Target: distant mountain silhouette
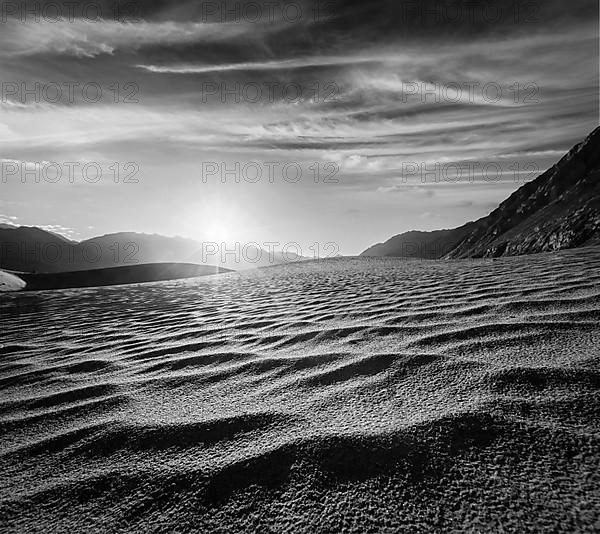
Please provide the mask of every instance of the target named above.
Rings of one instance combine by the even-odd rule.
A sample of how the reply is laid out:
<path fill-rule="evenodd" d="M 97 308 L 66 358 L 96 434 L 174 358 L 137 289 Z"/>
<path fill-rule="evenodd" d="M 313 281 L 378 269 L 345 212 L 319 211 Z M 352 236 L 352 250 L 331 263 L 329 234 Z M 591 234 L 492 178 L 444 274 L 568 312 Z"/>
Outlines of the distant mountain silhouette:
<path fill-rule="evenodd" d="M 235 270 L 245 269 L 284 263 L 305 259 L 291 251 L 285 255 L 276 251 L 271 252 L 250 244 L 218 244 L 210 242 L 203 242 L 181 237 L 168 237 L 156 234 L 147 234 L 127 232 L 102 235 L 79 243 L 80 248 L 98 249 L 102 250 L 102 256 L 117 258 L 121 263 L 135 260 L 139 263 L 172 262 L 186 262 L 216 265 Z"/>
<path fill-rule="evenodd" d="M 54 273 L 155 263 L 188 263 L 210 265 L 236 270 L 286 263 L 305 259 L 291 251 L 286 255 L 275 251 L 271 252 L 252 245 L 215 245 L 184 238 L 129 232 L 109 234 L 78 242 L 63 237 L 36 227 L 0 228 L 0 268 L 13 271 L 43 273 Z"/>
<path fill-rule="evenodd" d="M 0 228 L 0 268 L 17 271 L 32 272 L 54 272 L 64 270 L 72 270 L 77 264 L 75 250 L 76 243 L 56 234 L 34 227 L 21 227 Z"/>
<path fill-rule="evenodd" d="M 397 235 L 385 242 L 372 246 L 363 252 L 361 256 L 398 256 L 402 257 L 441 258 L 491 257 L 526 254 L 570 248 L 600 242 L 600 127 L 594 130 L 584 141 L 576 145 L 556 164 L 532 181 L 525 184 L 521 187 L 487 216 L 454 229 L 425 232 L 412 231 Z"/>
<path fill-rule="evenodd" d="M 469 223 L 457 229 L 449 229 L 432 231 L 428 232 L 424 231 L 411 231 L 394 236 L 384 243 L 377 244 L 364 251 L 361 256 L 395 256 L 413 258 L 435 259 L 440 258 L 451 251 L 452 249 L 460 240 L 465 238 L 474 227 L 475 223 Z"/>

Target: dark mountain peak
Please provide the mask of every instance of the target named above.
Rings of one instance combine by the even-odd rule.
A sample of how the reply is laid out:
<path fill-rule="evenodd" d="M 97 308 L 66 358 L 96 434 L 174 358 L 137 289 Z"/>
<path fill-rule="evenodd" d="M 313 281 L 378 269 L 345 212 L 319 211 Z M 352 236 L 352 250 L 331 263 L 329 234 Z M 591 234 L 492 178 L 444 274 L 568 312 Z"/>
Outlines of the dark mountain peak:
<path fill-rule="evenodd" d="M 487 216 L 455 229 L 426 232 L 411 231 L 393 237 L 384 243 L 376 245 L 364 251 L 361 255 L 372 255 L 437 258 L 487 257 L 533 253 L 580 246 L 593 242 L 600 237 L 600 126 L 574 147 L 554 165 L 535 179 L 523 185 Z"/>
<path fill-rule="evenodd" d="M 455 245 L 466 236 L 474 223 L 469 223 L 457 229 L 451 229 L 431 231 L 411 231 L 392 237 L 384 243 L 377 244 L 364 251 L 360 256 L 397 256 L 401 257 L 434 259 L 439 258 L 450 252 Z"/>
<path fill-rule="evenodd" d="M 76 242 L 60 234 L 37 227 L 33 226 L 19 226 L 1 225 L 0 230 L 4 231 L 4 235 L 11 236 L 18 238 L 24 238 L 28 236 L 32 238 L 46 242 L 57 240 L 66 243 L 74 243 Z"/>
<path fill-rule="evenodd" d="M 569 248 L 585 244 L 599 229 L 595 222 L 598 212 L 600 193 L 598 175 L 600 168 L 600 128 L 596 128 L 583 142 L 577 144 L 558 162 L 534 180 L 525 184 L 504 201 L 492 213 L 476 222 L 476 228 L 456 247 L 448 254 L 450 258 L 510 255 L 522 254 Z"/>

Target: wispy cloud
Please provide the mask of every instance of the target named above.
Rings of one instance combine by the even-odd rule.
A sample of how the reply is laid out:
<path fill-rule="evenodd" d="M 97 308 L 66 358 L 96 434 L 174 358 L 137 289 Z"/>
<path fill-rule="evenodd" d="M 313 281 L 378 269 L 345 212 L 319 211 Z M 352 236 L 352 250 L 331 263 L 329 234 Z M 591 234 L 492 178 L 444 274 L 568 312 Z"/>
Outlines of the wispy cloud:
<path fill-rule="evenodd" d="M 369 57 L 345 56 L 330 56 L 326 57 L 314 57 L 255 62 L 236 63 L 215 65 L 135 65 L 150 72 L 161 73 L 188 74 L 208 73 L 230 71 L 262 71 L 296 69 L 311 67 L 334 67 L 350 65 L 356 65 L 382 62 L 381 58 L 376 56 Z"/>
<path fill-rule="evenodd" d="M 134 51 L 149 46 L 163 46 L 188 45 L 205 42 L 220 42 L 261 31 L 261 26 L 254 24 L 194 22 L 123 22 L 110 20 L 93 22 L 83 19 L 51 21 L 43 19 L 39 21 L 15 21 L 8 25 L 3 25 L 0 40 L 2 44 L 0 56 L 29 56 L 39 54 L 54 54 L 69 55 L 85 58 L 91 58 L 104 54 L 113 54 L 117 51 Z"/>
<path fill-rule="evenodd" d="M 438 213 L 448 225 L 478 216 L 531 176 L 523 164 L 532 163 L 542 171 L 598 123 L 598 29 L 585 3 L 575 0 L 567 14 L 559 1 L 539 2 L 534 23 L 517 23 L 510 17 L 496 21 L 410 19 L 402 2 L 333 3 L 321 19 L 290 24 L 278 18 L 268 24 L 244 21 L 222 22 L 202 20 L 195 3 L 141 6 L 145 20 L 10 21 L 0 31 L 0 66 L 5 80 L 21 88 L 21 83 L 98 82 L 106 92 L 102 101 L 92 104 L 80 96 L 70 103 L 20 98 L 20 94 L 3 95 L 0 105 L 0 140 L 5 160 L 26 162 L 95 160 L 107 165 L 134 161 L 140 166 L 140 183 L 132 188 L 86 184 L 22 184 L 18 179 L 3 185 L 3 198 L 16 202 L 15 216 L 39 221 L 104 231 L 108 223 L 101 206 L 110 206 L 112 229 L 130 228 L 133 219 L 137 228 L 174 233 L 182 231 L 181 210 L 195 215 L 199 197 L 209 203 L 222 197 L 254 213 L 264 237 L 308 239 L 323 228 L 337 228 L 334 238 L 356 252 L 355 238 L 338 221 L 358 205 L 356 216 L 374 222 L 356 230 L 369 243 L 373 236 L 408 229 L 414 224 L 439 226 Z M 201 164 L 209 159 L 232 168 L 252 161 L 300 164 L 306 178 L 295 184 L 281 182 L 203 184 Z M 499 163 L 506 172 L 496 181 L 419 183 L 421 176 L 411 171 L 418 184 L 402 182 L 407 163 L 431 168 L 472 163 Z M 135 105 L 111 101 L 110 85 L 128 80 L 139 88 Z M 309 169 L 335 163 L 337 183 L 331 186 L 315 182 Z M 263 91 L 258 101 L 250 101 L 242 91 L 253 83 Z M 69 218 L 56 221 L 51 202 L 64 206 Z M 285 87 L 302 89 L 297 98 L 286 97 Z M 424 13 L 439 1 L 425 0 Z M 293 221 L 307 220 L 301 231 Z M 301 2 L 310 14 L 311 0 Z"/>
<path fill-rule="evenodd" d="M 18 216 L 11 216 L 0 214 L 0 224 L 16 225 L 18 220 Z"/>

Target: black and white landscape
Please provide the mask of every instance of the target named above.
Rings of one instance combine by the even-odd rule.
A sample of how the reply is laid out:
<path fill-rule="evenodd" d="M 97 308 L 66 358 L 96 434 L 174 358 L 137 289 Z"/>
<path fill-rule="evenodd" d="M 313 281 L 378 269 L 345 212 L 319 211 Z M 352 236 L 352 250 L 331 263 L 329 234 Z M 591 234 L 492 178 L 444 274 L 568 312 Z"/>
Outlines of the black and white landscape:
<path fill-rule="evenodd" d="M 94 0 L 78 2 L 0 1 L 0 532 L 109 532 L 404 533 L 600 532 L 600 168 L 598 3 L 587 1 L 346 0 L 150 2 Z"/>

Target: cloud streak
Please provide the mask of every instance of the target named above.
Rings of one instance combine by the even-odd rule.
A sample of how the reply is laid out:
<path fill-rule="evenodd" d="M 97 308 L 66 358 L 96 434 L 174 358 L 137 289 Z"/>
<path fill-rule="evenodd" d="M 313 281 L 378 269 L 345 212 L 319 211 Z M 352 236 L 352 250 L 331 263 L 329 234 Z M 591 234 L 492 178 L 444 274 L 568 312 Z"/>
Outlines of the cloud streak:
<path fill-rule="evenodd" d="M 219 20 L 219 16 L 204 17 L 195 5 L 161 1 L 144 6 L 137 20 L 10 21 L 0 31 L 0 65 L 5 81 L 13 84 L 95 82 L 107 90 L 116 82 L 130 82 L 140 89 L 134 104 L 105 99 L 93 104 L 80 96 L 70 103 L 21 98 L 20 92 L 0 101 L 0 140 L 6 161 L 67 161 L 136 162 L 140 168 L 140 184 L 133 187 L 37 184 L 42 196 L 31 195 L 34 184 L 7 183 L 2 195 L 17 206 L 15 215 L 25 222 L 38 211 L 47 223 L 103 231 L 100 205 L 111 205 L 111 229 L 135 228 L 166 233 L 180 232 L 179 213 L 225 199 L 244 208 L 252 224 L 235 224 L 259 239 L 308 241 L 325 228 L 333 228 L 344 252 L 357 252 L 381 236 L 420 225 L 459 224 L 476 216 L 531 177 L 526 165 L 533 162 L 542 171 L 598 123 L 598 35 L 589 6 L 576 0 L 564 16 L 558 2 L 536 2 L 533 20 L 516 22 L 508 16 L 481 19 L 433 17 L 391 2 L 333 1 L 320 17 L 313 17 L 313 2 L 302 2 L 306 17 L 293 24 L 278 17 L 268 23 Z M 296 163 L 306 171 L 299 183 L 203 183 L 202 163 L 213 160 L 230 168 L 250 162 Z M 474 182 L 433 181 L 424 185 L 414 169 L 409 177 L 424 189 L 407 189 L 403 178 L 409 163 L 431 168 L 473 163 L 502 165 L 503 173 L 497 181 L 483 181 L 481 170 Z M 315 181 L 309 169 L 331 163 L 338 167 L 335 186 Z M 39 197 L 64 207 L 72 221 L 53 221 Z M 363 220 L 355 235 L 339 225 L 349 212 Z M 248 97 L 250 85 L 260 90 L 257 100 Z M 458 10 L 460 2 L 446 2 Z M 425 7 L 441 4 L 426 0 Z"/>
<path fill-rule="evenodd" d="M 102 21 L 94 22 L 83 19 L 76 19 L 72 21 L 62 20 L 55 22 L 44 20 L 38 22 L 18 21 L 3 27 L 1 41 L 3 45 L 0 54 L 5 57 L 44 54 L 70 55 L 81 58 L 93 58 L 103 54 L 113 55 L 118 51 L 134 51 L 151 46 L 161 46 L 165 47 L 220 42 L 238 38 L 260 30 L 257 25 L 230 23 L 221 24 L 202 22 L 140 22 Z"/>

